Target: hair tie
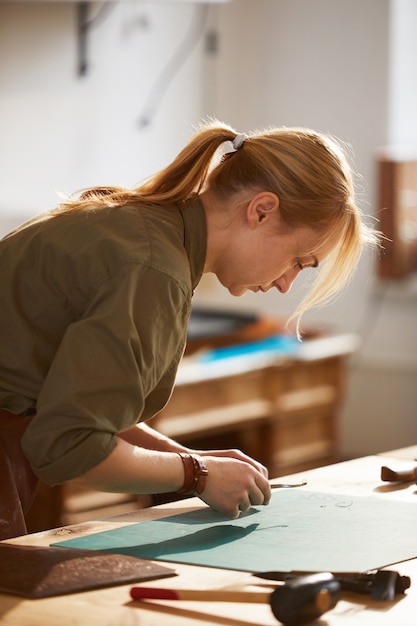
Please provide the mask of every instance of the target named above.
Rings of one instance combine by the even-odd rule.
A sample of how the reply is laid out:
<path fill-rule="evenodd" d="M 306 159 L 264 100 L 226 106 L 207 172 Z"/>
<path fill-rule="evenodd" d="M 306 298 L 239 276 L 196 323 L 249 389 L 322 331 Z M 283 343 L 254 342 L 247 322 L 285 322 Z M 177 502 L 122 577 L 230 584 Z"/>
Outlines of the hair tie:
<path fill-rule="evenodd" d="M 232 142 L 232 145 L 235 151 L 237 151 L 243 144 L 247 138 L 247 136 L 245 133 L 241 133 L 236 135 Z"/>

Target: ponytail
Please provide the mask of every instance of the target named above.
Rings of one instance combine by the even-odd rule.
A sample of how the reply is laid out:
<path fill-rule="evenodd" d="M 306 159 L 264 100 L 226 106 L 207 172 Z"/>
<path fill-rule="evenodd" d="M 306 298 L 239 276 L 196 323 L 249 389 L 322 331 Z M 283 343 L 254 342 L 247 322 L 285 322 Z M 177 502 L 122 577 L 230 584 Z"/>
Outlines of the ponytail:
<path fill-rule="evenodd" d="M 222 145 L 239 138 L 240 146 L 244 135 L 239 135 L 228 125 L 214 121 L 200 127 L 188 143 L 169 165 L 154 175 L 148 180 L 136 188 L 130 189 L 119 187 L 97 187 L 83 190 L 78 199 L 71 199 L 61 204 L 55 212 L 64 213 L 75 210 L 96 209 L 100 206 L 121 206 L 129 204 L 158 204 L 170 207 L 183 206 L 203 190 L 209 173 L 215 161 L 216 153 Z"/>

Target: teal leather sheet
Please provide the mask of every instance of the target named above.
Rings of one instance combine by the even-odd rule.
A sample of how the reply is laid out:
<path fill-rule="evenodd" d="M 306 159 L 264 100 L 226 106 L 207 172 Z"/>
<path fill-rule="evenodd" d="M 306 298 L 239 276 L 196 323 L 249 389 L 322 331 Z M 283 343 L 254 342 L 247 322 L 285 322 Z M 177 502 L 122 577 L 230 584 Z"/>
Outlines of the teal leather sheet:
<path fill-rule="evenodd" d="M 208 507 L 156 520 L 131 525 L 53 544 L 70 548 L 105 550 L 149 559 L 255 572 L 274 570 L 333 571 L 361 571 L 383 567 L 417 556 L 417 543 L 415 536 L 417 517 L 417 495 L 416 504 L 385 500 L 378 497 L 356 497 L 292 489 L 274 491 L 269 506 L 255 507 L 234 521 L 228 519 Z"/>

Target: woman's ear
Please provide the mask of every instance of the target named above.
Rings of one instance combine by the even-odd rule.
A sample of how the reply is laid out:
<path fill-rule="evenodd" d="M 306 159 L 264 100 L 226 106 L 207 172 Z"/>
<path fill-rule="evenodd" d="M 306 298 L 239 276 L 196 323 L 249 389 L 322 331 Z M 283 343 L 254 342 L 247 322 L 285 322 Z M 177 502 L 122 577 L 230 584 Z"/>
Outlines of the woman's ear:
<path fill-rule="evenodd" d="M 271 217 L 275 217 L 279 209 L 279 197 L 273 192 L 266 191 L 264 192 L 258 192 L 250 201 L 247 208 L 247 217 L 249 225 L 254 228 L 263 223 L 267 222 Z"/>

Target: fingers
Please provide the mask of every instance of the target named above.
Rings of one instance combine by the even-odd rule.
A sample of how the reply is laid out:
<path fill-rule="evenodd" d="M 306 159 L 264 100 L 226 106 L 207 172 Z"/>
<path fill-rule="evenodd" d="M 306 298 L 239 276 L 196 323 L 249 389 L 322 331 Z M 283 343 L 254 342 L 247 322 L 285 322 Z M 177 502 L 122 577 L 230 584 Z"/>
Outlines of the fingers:
<path fill-rule="evenodd" d="M 227 455 L 213 456 L 205 456 L 208 473 L 206 487 L 200 498 L 213 508 L 232 518 L 236 518 L 242 513 L 248 512 L 252 506 L 268 505 L 271 495 L 271 490 L 269 482 L 266 477 L 251 464 Z"/>
<path fill-rule="evenodd" d="M 233 518 L 237 518 L 240 514 L 244 514 L 250 511 L 253 506 L 267 505 L 269 502 L 270 496 L 269 492 L 265 495 L 262 490 L 255 485 L 253 488 L 247 491 L 241 496 L 236 498 L 236 502 L 234 505 L 231 501 L 229 509 L 222 512 L 232 516 Z"/>
<path fill-rule="evenodd" d="M 252 505 L 250 501 L 248 500 L 243 500 L 245 501 L 241 501 L 238 506 L 238 514 L 241 513 L 245 513 L 249 511 L 251 509 Z"/>
<path fill-rule="evenodd" d="M 250 504 L 254 506 L 260 505 L 264 505 L 266 500 L 268 500 L 269 496 L 269 492 L 265 493 L 263 489 L 261 489 L 255 482 L 255 487 L 248 493 L 249 499 Z M 269 483 L 267 486 L 269 487 Z"/>
<path fill-rule="evenodd" d="M 268 471 L 266 467 L 262 464 L 251 457 L 247 455 L 238 449 L 221 449 L 219 450 L 208 450 L 199 452 L 200 456 L 211 456 L 227 458 L 231 458 L 245 462 L 252 466 L 266 478 L 268 478 Z"/>
<path fill-rule="evenodd" d="M 267 479 L 266 481 L 263 485 L 262 492 L 263 496 L 263 500 L 262 504 L 266 506 L 267 505 L 268 505 L 271 499 L 272 495 L 271 487 L 269 482 Z"/>
<path fill-rule="evenodd" d="M 256 488 L 251 493 L 251 501 L 253 505 L 268 505 L 270 501 L 272 493 L 270 484 L 268 478 L 259 472 L 255 477 L 255 484 Z"/>

